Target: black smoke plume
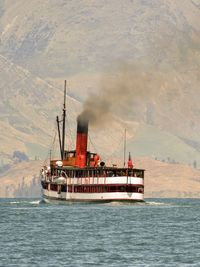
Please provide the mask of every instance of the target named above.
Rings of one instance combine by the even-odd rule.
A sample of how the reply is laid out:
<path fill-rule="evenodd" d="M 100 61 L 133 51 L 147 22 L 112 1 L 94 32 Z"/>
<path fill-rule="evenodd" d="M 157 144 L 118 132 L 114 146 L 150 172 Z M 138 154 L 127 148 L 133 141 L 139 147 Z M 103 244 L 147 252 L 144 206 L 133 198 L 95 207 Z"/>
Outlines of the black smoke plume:
<path fill-rule="evenodd" d="M 113 115 L 120 117 L 125 119 L 134 117 L 134 120 L 137 116 L 137 110 L 138 112 L 138 117 L 140 114 L 140 104 L 142 109 L 144 102 L 148 101 L 155 92 L 160 86 L 159 78 L 155 76 L 155 71 L 154 74 L 146 69 L 146 67 L 142 66 L 125 65 L 117 69 L 116 74 L 106 75 L 102 78 L 100 89 L 98 93 L 89 95 L 83 106 L 83 110 L 80 116 L 83 120 L 87 120 L 92 125 L 97 126 L 109 122 L 110 119 L 113 119 Z"/>

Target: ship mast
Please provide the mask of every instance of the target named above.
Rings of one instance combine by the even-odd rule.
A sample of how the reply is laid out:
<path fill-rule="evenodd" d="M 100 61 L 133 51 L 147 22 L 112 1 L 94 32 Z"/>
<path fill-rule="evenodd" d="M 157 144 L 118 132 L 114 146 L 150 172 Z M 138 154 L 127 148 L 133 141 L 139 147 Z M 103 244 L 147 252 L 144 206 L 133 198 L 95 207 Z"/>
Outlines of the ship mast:
<path fill-rule="evenodd" d="M 61 156 L 62 160 L 64 159 L 64 155 L 65 141 L 65 128 L 66 112 L 66 81 L 65 79 L 64 90 L 64 97 L 63 112 L 63 123 L 62 127 L 63 125 L 62 130 L 62 151 Z"/>
<path fill-rule="evenodd" d="M 56 118 L 58 131 L 59 143 L 60 148 L 61 160 L 63 158 L 62 153 L 62 147 L 61 140 L 60 127 L 60 123 L 58 115 Z"/>
<path fill-rule="evenodd" d="M 125 128 L 124 135 L 124 164 L 123 164 L 125 168 L 126 162 L 126 130 Z"/>

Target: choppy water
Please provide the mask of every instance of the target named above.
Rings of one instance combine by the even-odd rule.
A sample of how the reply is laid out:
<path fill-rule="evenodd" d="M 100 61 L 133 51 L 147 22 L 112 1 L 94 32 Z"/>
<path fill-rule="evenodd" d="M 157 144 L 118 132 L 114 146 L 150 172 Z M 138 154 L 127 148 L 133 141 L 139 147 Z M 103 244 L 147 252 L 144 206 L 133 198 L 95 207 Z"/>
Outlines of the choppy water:
<path fill-rule="evenodd" d="M 55 266 L 104 266 L 108 267 L 139 266 L 200 266 L 200 200 L 180 199 L 150 199 L 144 204 L 122 204 L 118 203 L 104 204 L 46 204 L 39 200 L 0 199 L 0 266 Z"/>

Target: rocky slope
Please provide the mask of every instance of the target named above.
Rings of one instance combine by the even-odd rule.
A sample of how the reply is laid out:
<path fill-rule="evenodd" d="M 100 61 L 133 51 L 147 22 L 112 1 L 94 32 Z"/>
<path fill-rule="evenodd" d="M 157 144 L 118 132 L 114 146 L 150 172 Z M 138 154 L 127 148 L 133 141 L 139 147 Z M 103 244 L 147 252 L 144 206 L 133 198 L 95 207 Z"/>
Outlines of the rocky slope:
<path fill-rule="evenodd" d="M 12 63 L 0 55 L 0 65 L 1 71 L 0 90 L 1 96 L 0 107 L 1 115 L 0 113 L 1 122 L 0 120 L 1 128 L 1 154 L 10 155 L 16 150 L 24 151 L 31 157 L 37 156 L 42 157 L 47 154 L 47 150 L 53 137 L 55 125 L 54 121 L 57 114 L 60 114 L 59 110 L 62 105 L 62 91 L 50 85 L 41 79 L 33 75 L 28 71 Z M 68 97 L 68 105 L 69 107 L 73 106 L 71 116 L 72 120 L 75 120 L 75 110 L 79 108 L 80 104 L 72 98 Z"/>
<path fill-rule="evenodd" d="M 199 91 L 200 49 L 199 51 L 200 34 L 199 25 L 200 21 L 198 1 L 189 0 L 179 1 L 167 0 L 169 1 L 155 0 L 150 2 L 146 0 L 120 1 L 84 1 L 68 2 L 61 0 L 54 2 L 37 0 L 28 2 L 24 0 L 13 2 L 4 0 L 1 4 L 0 33 L 1 38 L 0 53 L 16 66 L 20 66 L 34 77 L 45 79 L 53 85 L 47 95 L 56 106 L 61 102 L 53 99 L 57 95 L 61 100 L 61 90 L 57 91 L 56 88 L 62 88 L 62 81 L 67 77 L 70 85 L 69 94 L 78 99 L 85 99 L 88 92 L 102 92 L 107 85 L 111 83 L 116 87 L 121 86 L 121 90 L 131 88 L 128 92 L 132 101 L 123 104 L 124 112 L 120 109 L 117 115 L 123 119 L 148 124 L 160 130 L 174 135 L 187 145 L 199 150 L 200 144 L 199 134 L 200 130 L 198 101 Z M 24 93 L 17 90 L 17 84 L 32 91 L 42 87 L 44 82 L 32 81 L 28 75 L 26 80 L 22 75 L 16 75 L 14 71 L 6 76 L 3 70 L 2 75 L 3 79 L 1 87 L 8 92 L 10 88 L 9 83 L 13 80 L 16 94 Z M 53 115 L 50 105 L 55 110 L 54 104 L 44 104 L 44 98 L 40 89 L 31 96 L 35 103 L 41 99 L 39 104 L 41 110 L 41 102 L 45 113 Z M 111 112 L 115 113 L 118 105 L 117 100 Z M 2 69 L 10 68 L 5 61 L 2 65 Z M 22 113 L 30 113 L 30 111 L 22 109 Z M 28 78 L 34 85 L 27 84 Z M 41 130 L 37 132 L 37 136 L 42 135 Z M 27 119 L 23 118 L 24 123 L 28 124 Z M 47 118 L 41 123 L 45 125 Z M 37 139 L 34 143 L 41 142 Z M 25 83 L 20 82 L 25 79 Z M 34 121 L 39 122 L 38 118 Z"/>
<path fill-rule="evenodd" d="M 0 179 L 1 184 L 0 191 L 0 197 L 6 197 L 10 198 L 17 197 L 39 197 L 41 194 L 40 182 L 39 173 L 40 167 L 42 166 L 42 162 L 40 161 L 33 161 L 29 162 L 23 162 L 16 164 L 12 165 L 12 167 L 8 170 L 1 174 Z"/>
<path fill-rule="evenodd" d="M 200 170 L 194 169 L 193 167 L 181 164 L 170 164 L 166 162 L 149 160 L 150 159 L 139 158 L 136 162 L 137 166 L 143 166 L 146 170 L 145 175 L 145 197 L 176 198 L 200 198 Z"/>
<path fill-rule="evenodd" d="M 38 158 L 45 158 L 49 151 L 58 140 L 54 138 L 55 132 L 55 116 L 59 114 L 62 106 L 63 84 L 65 78 L 68 82 L 68 92 L 67 107 L 70 112 L 68 127 L 67 147 L 73 148 L 76 116 L 82 110 L 82 102 L 87 101 L 88 95 L 96 94 L 96 99 L 109 95 L 107 101 L 111 115 L 99 112 L 98 117 L 107 122 L 101 127 L 91 127 L 90 150 L 96 150 L 101 154 L 103 159 L 112 161 L 112 156 L 117 157 L 123 154 L 123 142 L 124 128 L 127 128 L 127 138 L 128 148 L 134 156 L 145 156 L 171 162 L 188 163 L 192 165 L 196 162 L 200 165 L 200 112 L 199 108 L 200 34 L 200 5 L 199 0 L 184 0 L 180 1 L 168 0 L 161 0 L 89 1 L 85 0 L 69 1 L 62 0 L 54 1 L 44 1 L 40 0 L 30 1 L 23 0 L 13 1 L 5 0 L 0 2 L 0 92 L 1 96 L 0 105 L 0 170 L 6 163 L 13 164 L 13 151 L 21 151 L 27 154 L 31 159 Z"/>
<path fill-rule="evenodd" d="M 7 57 L 12 61 L 32 71 L 37 75 L 48 77 L 59 77 L 67 74 L 101 70 L 108 67 L 112 64 L 127 61 L 132 62 L 139 59 L 150 64 L 155 64 L 159 66 L 180 66 L 182 62 L 193 64 L 191 65 L 199 64 L 199 50 L 198 46 L 199 38 L 199 8 L 197 0 L 189 0 L 177 1 L 169 0 L 165 1 L 161 0 L 131 0 L 119 1 L 90 1 L 86 0 L 68 1 L 62 0 L 56 1 L 46 1 L 38 0 L 32 1 L 20 0 L 16 2 L 5 0 L 1 3 L 1 42 L 0 53 Z"/>

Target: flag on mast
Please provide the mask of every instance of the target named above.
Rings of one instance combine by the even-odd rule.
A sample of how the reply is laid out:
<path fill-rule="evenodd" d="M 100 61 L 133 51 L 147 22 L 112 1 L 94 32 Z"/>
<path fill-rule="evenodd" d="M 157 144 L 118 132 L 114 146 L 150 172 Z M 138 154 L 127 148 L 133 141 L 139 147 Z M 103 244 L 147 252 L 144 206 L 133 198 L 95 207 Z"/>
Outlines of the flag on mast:
<path fill-rule="evenodd" d="M 133 163 L 131 157 L 131 153 L 129 152 L 128 164 L 128 168 L 132 169 L 133 167 Z"/>

